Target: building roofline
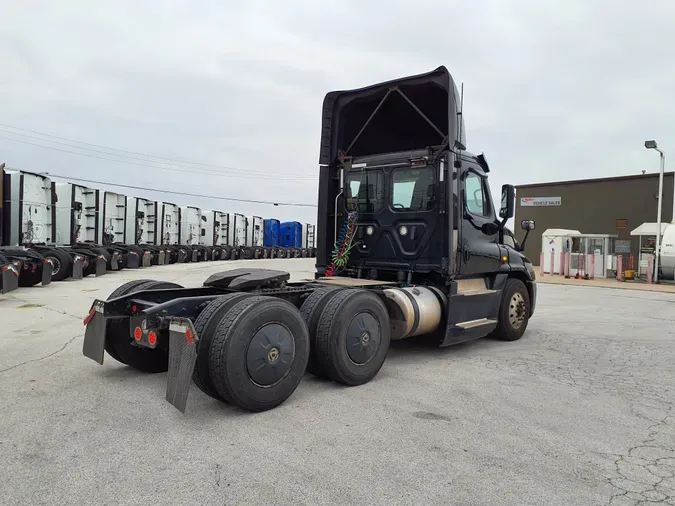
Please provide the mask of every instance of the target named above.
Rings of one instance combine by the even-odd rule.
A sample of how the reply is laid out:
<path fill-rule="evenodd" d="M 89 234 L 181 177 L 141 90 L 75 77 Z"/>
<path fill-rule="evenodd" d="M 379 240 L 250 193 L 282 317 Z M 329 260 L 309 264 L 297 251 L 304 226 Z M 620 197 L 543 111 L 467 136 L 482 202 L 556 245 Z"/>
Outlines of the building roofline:
<path fill-rule="evenodd" d="M 514 185 L 516 189 L 520 189 L 540 187 L 545 187 L 566 185 L 590 183 L 609 182 L 636 179 L 659 177 L 659 173 L 648 173 L 646 174 L 640 174 L 621 176 L 585 179 L 557 181 L 551 182 L 531 183 L 518 185 Z M 664 172 L 664 176 L 671 176 L 675 174 L 675 172 Z"/>

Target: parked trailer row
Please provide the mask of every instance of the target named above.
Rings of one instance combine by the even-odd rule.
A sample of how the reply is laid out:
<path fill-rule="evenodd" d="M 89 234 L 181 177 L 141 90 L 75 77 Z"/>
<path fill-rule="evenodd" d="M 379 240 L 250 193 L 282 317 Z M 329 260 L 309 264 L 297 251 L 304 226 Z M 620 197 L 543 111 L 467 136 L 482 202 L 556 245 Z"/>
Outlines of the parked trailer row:
<path fill-rule="evenodd" d="M 276 220 L 214 210 L 205 211 L 193 206 L 182 207 L 170 202 L 160 202 L 97 189 L 78 184 L 53 182 L 47 175 L 6 169 L 1 164 L 0 193 L 2 197 L 0 208 L 0 294 L 22 286 L 32 286 L 72 278 L 78 279 L 91 275 L 100 276 L 111 270 L 177 263 L 239 259 L 302 257 L 314 256 L 314 225 L 299 225 L 303 239 L 287 245 L 279 236 L 274 245 L 267 245 L 264 237 L 282 233 L 283 225 Z M 272 222 L 279 224 L 274 231 L 267 231 L 265 227 Z"/>

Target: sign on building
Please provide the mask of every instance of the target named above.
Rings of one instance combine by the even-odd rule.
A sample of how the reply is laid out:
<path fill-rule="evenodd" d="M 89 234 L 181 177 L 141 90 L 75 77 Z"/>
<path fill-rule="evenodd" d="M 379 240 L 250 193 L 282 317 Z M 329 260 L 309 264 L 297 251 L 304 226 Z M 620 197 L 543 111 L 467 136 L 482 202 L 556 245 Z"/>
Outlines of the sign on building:
<path fill-rule="evenodd" d="M 554 207 L 561 206 L 561 197 L 522 197 L 520 200 L 521 206 L 525 207 L 529 206 L 546 207 Z"/>
<path fill-rule="evenodd" d="M 615 242 L 615 253 L 618 254 L 629 254 L 631 251 L 631 241 L 629 240 L 618 240 L 618 238 Z"/>

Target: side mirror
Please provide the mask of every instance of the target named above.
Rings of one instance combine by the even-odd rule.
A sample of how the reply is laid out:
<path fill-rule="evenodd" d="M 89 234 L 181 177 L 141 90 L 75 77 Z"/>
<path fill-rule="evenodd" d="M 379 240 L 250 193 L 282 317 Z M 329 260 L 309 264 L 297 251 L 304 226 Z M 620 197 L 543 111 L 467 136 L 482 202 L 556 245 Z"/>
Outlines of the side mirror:
<path fill-rule="evenodd" d="M 526 231 L 530 231 L 535 229 L 535 221 L 533 220 L 522 220 L 521 223 L 521 229 Z"/>
<path fill-rule="evenodd" d="M 505 221 L 513 217 L 515 213 L 515 189 L 513 185 L 507 185 L 502 185 L 501 200 L 501 207 L 499 213 L 500 218 Z"/>

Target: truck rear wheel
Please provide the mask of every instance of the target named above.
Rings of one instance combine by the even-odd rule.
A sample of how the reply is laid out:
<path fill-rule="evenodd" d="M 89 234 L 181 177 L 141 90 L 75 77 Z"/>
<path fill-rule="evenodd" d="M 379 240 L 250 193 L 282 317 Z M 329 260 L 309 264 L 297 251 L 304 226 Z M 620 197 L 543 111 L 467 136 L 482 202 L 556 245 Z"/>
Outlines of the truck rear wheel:
<path fill-rule="evenodd" d="M 281 404 L 297 389 L 306 369 L 310 346 L 307 327 L 298 309 L 288 301 L 271 297 L 254 296 L 239 302 L 231 308 L 219 323 L 213 335 L 210 353 L 210 372 L 213 383 L 221 397 L 230 403 L 244 409 L 257 412 L 271 409 Z"/>
<path fill-rule="evenodd" d="M 321 367 L 316 356 L 316 335 L 320 316 L 326 305 L 341 289 L 336 287 L 328 287 L 318 289 L 313 292 L 306 298 L 301 307 L 300 311 L 307 325 L 310 339 L 310 352 L 307 371 L 318 376 L 323 376 Z"/>
<path fill-rule="evenodd" d="M 243 247 L 242 250 L 241 257 L 248 260 L 253 258 L 253 251 L 252 249 L 248 247 Z"/>
<path fill-rule="evenodd" d="M 153 349 L 142 347 L 135 344 L 130 334 L 128 321 L 121 320 L 115 325 L 110 321 L 106 343 L 106 351 L 115 359 L 135 369 L 149 373 L 167 372 L 168 368 L 168 349 L 157 348 Z M 137 280 L 124 284 L 111 294 L 108 300 L 137 291 L 151 289 L 184 288 L 180 285 L 170 282 L 147 280 Z"/>
<path fill-rule="evenodd" d="M 524 333 L 529 322 L 530 308 L 530 300 L 528 291 L 524 283 L 520 279 L 509 278 L 502 292 L 502 298 L 499 310 L 499 314 L 497 327 L 493 332 L 493 336 L 501 340 L 508 341 L 514 341 L 520 339 Z"/>
<path fill-rule="evenodd" d="M 68 252 L 56 249 L 49 249 L 42 252 L 42 255 L 51 262 L 53 270 L 52 273 L 52 281 L 60 281 L 64 280 L 70 276 L 72 272 L 73 259 Z"/>
<path fill-rule="evenodd" d="M 363 289 L 351 289 L 341 291 L 329 300 L 320 316 L 315 339 L 316 358 L 323 374 L 334 381 L 345 385 L 354 386 L 366 383 L 375 377 L 385 362 L 391 339 L 391 333 L 389 316 L 385 305 L 375 294 Z"/>
<path fill-rule="evenodd" d="M 214 331 L 226 313 L 238 302 L 251 295 L 245 292 L 237 292 L 224 295 L 215 299 L 208 304 L 195 321 L 194 326 L 199 339 L 198 343 L 197 358 L 193 375 L 193 379 L 198 388 L 211 397 L 223 401 L 225 401 L 218 393 L 211 379 L 209 365 L 209 355 Z"/>

